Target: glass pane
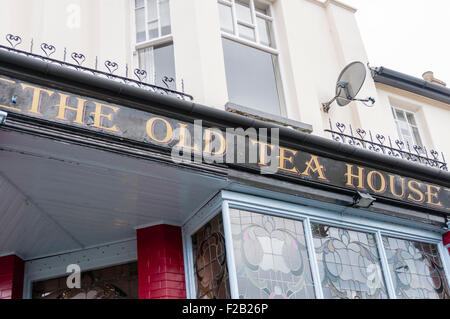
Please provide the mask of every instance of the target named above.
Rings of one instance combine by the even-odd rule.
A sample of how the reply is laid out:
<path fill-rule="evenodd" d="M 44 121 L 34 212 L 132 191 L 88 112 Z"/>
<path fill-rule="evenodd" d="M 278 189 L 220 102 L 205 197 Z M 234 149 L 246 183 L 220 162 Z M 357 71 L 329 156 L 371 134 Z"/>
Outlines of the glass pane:
<path fill-rule="evenodd" d="M 255 41 L 255 32 L 253 28 L 250 28 L 242 25 L 238 25 L 238 28 L 239 36 L 243 38 L 247 39 L 251 41 Z"/>
<path fill-rule="evenodd" d="M 227 81 L 228 94 L 230 102 L 255 109 L 272 114 L 280 115 L 280 105 L 273 58 L 271 54 L 227 39 L 223 39 L 223 44 Z"/>
<path fill-rule="evenodd" d="M 271 35 L 271 22 L 264 19 L 258 17 L 257 20 L 257 26 L 259 34 L 259 39 L 261 44 L 268 46 L 272 46 Z"/>
<path fill-rule="evenodd" d="M 383 244 L 385 249 L 392 278 L 397 298 L 406 299 L 418 298 L 425 299 L 450 299 L 450 293 L 448 283 L 444 271 L 443 265 L 438 252 L 437 246 L 433 244 L 423 243 L 383 236 Z"/>
<path fill-rule="evenodd" d="M 153 75 L 153 47 L 148 47 L 150 48 L 146 48 L 138 50 L 139 68 L 139 69 L 143 70 L 147 73 L 145 77 L 146 78 L 142 77 L 143 82 L 150 83 L 152 83 Z"/>
<path fill-rule="evenodd" d="M 145 23 L 145 13 L 144 8 L 140 8 L 142 9 L 138 9 L 135 11 L 136 17 L 135 15 L 136 25 L 136 42 L 142 42 L 146 40 Z"/>
<path fill-rule="evenodd" d="M 155 77 L 155 85 L 176 90 L 175 72 L 174 55 L 174 49 L 173 44 L 168 44 L 170 45 L 166 45 L 154 48 Z"/>
<path fill-rule="evenodd" d="M 290 298 L 297 299 L 314 298 L 315 294 L 303 227 L 303 223 L 299 221 L 233 209 L 230 211 L 231 227 L 238 284 L 239 298 L 252 299 L 286 299 Z"/>
<path fill-rule="evenodd" d="M 145 3 L 144 4 L 144 0 L 135 0 L 135 8 L 138 9 L 136 8 L 140 8 L 144 7 Z"/>
<path fill-rule="evenodd" d="M 314 244 L 323 289 L 324 297 L 330 299 L 387 299 L 387 295 L 375 238 L 373 234 L 339 228 L 315 223 L 311 223 L 312 228 Z"/>
<path fill-rule="evenodd" d="M 138 271 L 137 262 L 90 271 L 81 272 L 81 288 L 67 288 L 67 276 L 33 283 L 32 294 L 32 299 L 138 299 Z"/>
<path fill-rule="evenodd" d="M 220 4 L 219 2 L 219 14 L 220 16 L 221 30 L 227 32 L 234 34 L 234 29 L 232 13 L 232 8 L 226 5 Z"/>
<path fill-rule="evenodd" d="M 265 15 L 270 16 L 269 10 L 269 6 L 266 4 L 256 1 L 255 0 L 255 4 L 254 2 L 256 12 L 258 12 Z"/>
<path fill-rule="evenodd" d="M 413 113 L 406 113 L 407 117 L 409 123 L 413 125 L 417 125 L 415 120 L 414 115 Z"/>
<path fill-rule="evenodd" d="M 246 22 L 247 23 L 252 24 L 252 17 L 250 8 L 248 3 L 247 3 L 240 1 L 236 1 L 235 9 L 236 7 L 236 13 L 238 21 Z"/>
<path fill-rule="evenodd" d="M 147 18 L 149 22 L 158 19 L 157 4 L 156 0 L 147 0 Z"/>
<path fill-rule="evenodd" d="M 226 255 L 224 233 L 221 213 L 215 217 L 192 236 L 192 243 L 194 262 L 194 268 L 196 284 L 196 294 L 198 299 L 231 299 L 229 284 L 228 273 L 226 261 Z"/>
<path fill-rule="evenodd" d="M 419 146 L 423 147 L 423 144 L 417 127 L 412 127 L 413 134 L 414 136 L 415 144 Z"/>
<path fill-rule="evenodd" d="M 406 122 L 406 119 L 404 115 L 404 112 L 400 110 L 395 110 L 397 117 L 398 120 Z"/>
<path fill-rule="evenodd" d="M 148 29 L 149 39 L 154 39 L 159 37 L 158 28 L 158 22 L 156 21 L 154 22 L 148 23 Z"/>
<path fill-rule="evenodd" d="M 169 0 L 161 0 L 159 9 L 160 11 L 161 31 L 162 36 L 170 34 L 171 32 L 170 12 L 169 5 Z"/>

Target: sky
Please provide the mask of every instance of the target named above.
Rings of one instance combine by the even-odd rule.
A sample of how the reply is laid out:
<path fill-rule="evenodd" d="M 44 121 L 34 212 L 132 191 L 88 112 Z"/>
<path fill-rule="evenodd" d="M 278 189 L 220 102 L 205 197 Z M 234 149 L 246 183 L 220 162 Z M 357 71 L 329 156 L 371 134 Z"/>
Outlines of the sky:
<path fill-rule="evenodd" d="M 435 77 L 445 82 L 450 88 L 450 0 L 340 0 L 357 9 L 356 17 L 371 67 L 382 66 L 420 78 L 425 71 L 433 71 Z"/>

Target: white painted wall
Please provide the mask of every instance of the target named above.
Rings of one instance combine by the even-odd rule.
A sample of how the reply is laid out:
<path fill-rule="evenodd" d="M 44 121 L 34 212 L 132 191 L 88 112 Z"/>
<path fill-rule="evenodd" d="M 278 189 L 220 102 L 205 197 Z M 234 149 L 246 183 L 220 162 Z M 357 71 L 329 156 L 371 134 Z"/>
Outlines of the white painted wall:
<path fill-rule="evenodd" d="M 374 108 L 368 108 L 359 102 L 353 102 L 342 109 L 334 103 L 328 115 L 321 111 L 321 103 L 332 98 L 337 77 L 344 66 L 353 61 L 369 62 L 354 14 L 356 10 L 334 0 L 321 1 L 315 0 L 272 0 L 277 44 L 280 55 L 280 67 L 286 102 L 287 117 L 313 125 L 313 134 L 329 137 L 323 130 L 328 128 L 328 119 L 352 125 L 354 129 L 361 127 L 398 138 L 390 107 L 390 98 L 403 98 L 406 106 L 418 110 L 423 137 L 429 147 L 443 150 L 450 159 L 450 146 L 446 139 L 448 135 L 447 123 L 450 119 L 449 106 L 405 92 L 401 92 L 375 84 L 369 75 L 359 97 L 363 98 L 371 96 L 377 100 Z M 120 66 L 118 73 L 125 75 L 125 63 L 133 69 L 134 36 L 133 0 L 3 0 L 0 15 L 0 43 L 6 44 L 4 38 L 7 33 L 22 35 L 24 42 L 20 47 L 29 50 L 31 38 L 34 38 L 34 51 L 38 52 L 40 42 L 47 42 L 58 47 L 54 58 L 62 59 L 65 46 L 69 53 L 76 51 L 84 53 L 88 59 L 87 66 L 94 67 L 96 55 L 101 69 L 106 59 L 118 62 Z M 172 0 L 170 5 L 175 57 L 176 76 L 179 90 L 183 78 L 186 92 L 194 96 L 196 102 L 218 108 L 223 108 L 228 99 L 217 4 L 215 0 Z M 74 12 L 68 11 L 71 5 L 80 6 L 80 27 L 74 27 L 71 23 Z"/>

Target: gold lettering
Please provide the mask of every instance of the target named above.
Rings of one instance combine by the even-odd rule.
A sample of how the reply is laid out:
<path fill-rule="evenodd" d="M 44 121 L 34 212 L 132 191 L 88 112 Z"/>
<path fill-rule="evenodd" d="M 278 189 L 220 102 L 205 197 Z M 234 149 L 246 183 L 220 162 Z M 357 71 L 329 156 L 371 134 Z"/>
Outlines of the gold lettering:
<path fill-rule="evenodd" d="M 364 168 L 358 166 L 358 173 L 357 175 L 353 174 L 353 165 L 347 164 L 346 163 L 347 169 L 347 173 L 345 173 L 345 175 L 347 178 L 346 186 L 356 187 L 353 184 L 353 179 L 356 178 L 358 179 L 358 186 L 356 186 L 357 188 L 364 189 L 364 175 L 363 177 Z"/>
<path fill-rule="evenodd" d="M 370 189 L 377 193 L 381 193 L 385 191 L 386 189 L 386 182 L 385 178 L 382 173 L 381 173 L 377 171 L 370 171 L 367 176 L 367 183 Z M 373 177 L 375 174 L 379 176 L 380 178 L 381 184 L 379 189 L 376 189 L 373 184 Z"/>
<path fill-rule="evenodd" d="M 408 186 L 411 191 L 416 194 L 419 195 L 419 198 L 415 198 L 410 194 L 406 197 L 409 199 L 416 202 L 423 202 L 425 197 L 424 198 L 424 194 L 418 189 L 412 186 L 414 184 L 420 187 L 422 184 L 419 182 L 414 180 L 410 180 L 408 183 Z"/>
<path fill-rule="evenodd" d="M 153 117 L 147 121 L 146 128 L 147 133 L 150 138 L 155 141 L 159 143 L 167 143 L 172 140 L 173 131 L 172 127 L 168 121 L 162 118 L 158 117 Z M 154 122 L 159 121 L 163 122 L 166 128 L 166 136 L 162 139 L 158 139 L 154 136 L 153 131 Z"/>
<path fill-rule="evenodd" d="M 403 198 L 405 194 L 405 178 L 401 177 L 400 176 L 401 184 L 401 188 L 402 192 L 401 194 L 397 194 L 395 190 L 395 176 L 390 174 L 389 173 L 389 178 L 390 190 L 393 195 L 398 198 Z"/>
<path fill-rule="evenodd" d="M 323 165 L 320 165 L 319 159 L 317 156 L 313 155 L 311 155 L 311 158 L 309 162 L 305 162 L 306 166 L 307 165 L 306 169 L 301 174 L 310 177 L 311 177 L 309 171 L 313 172 L 311 173 L 316 173 L 316 171 L 319 175 L 319 179 L 326 180 L 328 180 L 327 179 L 324 174 L 324 169 Z M 314 167 L 312 166 L 314 163 Z"/>
<path fill-rule="evenodd" d="M 199 149 L 196 144 L 195 146 L 195 140 L 194 142 L 194 146 L 190 145 L 192 140 L 191 140 L 189 131 L 187 131 L 187 124 L 180 123 L 176 123 L 179 125 L 179 142 L 177 146 L 178 147 L 186 150 L 187 149 L 191 150 L 192 151 L 199 151 Z M 189 145 L 186 145 L 186 133 L 188 133 L 189 137 Z"/>
<path fill-rule="evenodd" d="M 293 162 L 293 157 L 288 157 L 286 156 L 286 152 L 290 152 L 294 157 L 297 153 L 297 151 L 281 147 L 279 147 L 280 152 L 279 153 L 279 164 L 278 168 L 286 171 L 296 173 L 298 174 L 299 172 L 295 166 L 295 164 L 292 168 L 288 168 L 285 166 L 286 162 L 286 161 L 292 164 L 294 164 Z"/>
<path fill-rule="evenodd" d="M 258 141 L 251 139 L 251 142 L 254 146 L 255 144 L 259 146 L 259 160 L 258 165 L 266 166 L 268 165 L 266 156 L 266 152 L 265 149 L 270 148 L 270 150 L 273 150 L 274 146 L 270 144 Z"/>
<path fill-rule="evenodd" d="M 14 84 L 17 83 L 15 81 L 3 78 L 0 77 L 0 81 L 3 81 Z"/>
<path fill-rule="evenodd" d="M 426 184 L 427 190 L 425 194 L 427 195 L 427 204 L 430 204 L 438 206 L 442 206 L 441 202 L 437 202 L 437 203 L 432 200 L 434 198 L 438 199 L 439 192 L 441 188 L 437 186 Z M 432 192 L 432 188 L 436 191 L 437 192 Z"/>
<path fill-rule="evenodd" d="M 65 115 L 65 111 L 67 110 L 71 110 L 76 112 L 76 118 L 74 122 L 75 123 L 79 124 L 83 124 L 83 121 L 84 107 L 87 100 L 79 98 L 77 98 L 78 103 L 76 107 L 72 107 L 67 105 L 67 101 L 69 97 L 69 96 L 65 94 L 59 93 L 60 97 L 60 103 L 54 106 L 59 107 L 58 114 L 55 119 L 66 120 Z"/>
<path fill-rule="evenodd" d="M 90 115 L 94 115 L 94 122 L 91 126 L 115 132 L 119 132 L 116 126 L 114 125 L 111 127 L 106 127 L 101 125 L 102 119 L 103 118 L 105 118 L 111 121 L 112 121 L 112 114 L 106 114 L 102 113 L 103 109 L 103 107 L 109 108 L 110 109 L 116 113 L 119 109 L 118 107 L 111 106 L 103 104 L 96 102 L 94 102 L 95 106 L 95 111 L 90 114 Z"/>
<path fill-rule="evenodd" d="M 41 115 L 40 110 L 39 111 L 40 105 L 41 93 L 46 93 L 50 96 L 51 96 L 55 93 L 54 92 L 49 90 L 44 89 L 34 86 L 25 84 L 21 84 L 23 90 L 28 89 L 28 88 L 33 90 L 33 95 L 31 108 L 28 113 L 32 113 Z"/>
<path fill-rule="evenodd" d="M 224 154 L 226 147 L 226 141 L 223 135 L 218 131 L 215 131 L 207 129 L 205 131 L 205 147 L 204 152 L 208 153 L 212 155 L 219 155 Z M 213 135 L 219 138 L 220 142 L 220 147 L 218 151 L 212 152 L 211 147 L 211 143 L 212 135 Z"/>

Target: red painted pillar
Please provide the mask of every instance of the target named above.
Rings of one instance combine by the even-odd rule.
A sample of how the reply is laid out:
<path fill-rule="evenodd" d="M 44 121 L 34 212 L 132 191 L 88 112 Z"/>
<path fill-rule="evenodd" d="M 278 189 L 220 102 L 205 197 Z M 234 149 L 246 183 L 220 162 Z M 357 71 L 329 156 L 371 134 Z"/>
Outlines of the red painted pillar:
<path fill-rule="evenodd" d="M 446 233 L 443 236 L 443 244 L 446 249 L 450 255 L 450 231 Z"/>
<path fill-rule="evenodd" d="M 0 299 L 22 299 L 23 291 L 24 269 L 24 261 L 18 257 L 14 255 L 7 255 L 9 256 L 0 257 Z"/>
<path fill-rule="evenodd" d="M 181 228 L 179 227 L 167 225 L 158 225 L 140 229 L 137 230 L 138 268 L 139 294 L 139 299 L 182 299 L 186 298 L 183 250 Z"/>

